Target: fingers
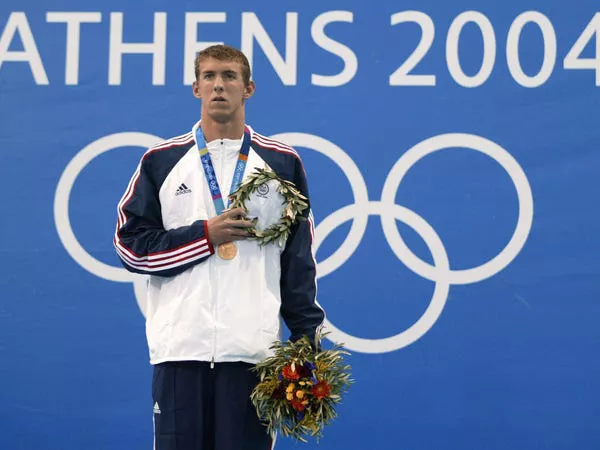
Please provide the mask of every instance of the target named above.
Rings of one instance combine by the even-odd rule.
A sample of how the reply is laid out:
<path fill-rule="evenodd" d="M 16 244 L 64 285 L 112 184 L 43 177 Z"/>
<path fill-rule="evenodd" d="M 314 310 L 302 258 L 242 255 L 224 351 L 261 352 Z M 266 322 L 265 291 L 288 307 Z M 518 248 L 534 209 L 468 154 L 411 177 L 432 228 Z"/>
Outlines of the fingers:
<path fill-rule="evenodd" d="M 242 228 L 249 228 L 253 226 L 254 226 L 254 222 L 250 220 L 240 219 L 236 220 L 227 220 L 226 222 L 227 226 L 231 228 L 231 229 Z"/>
<path fill-rule="evenodd" d="M 223 211 L 222 215 L 226 218 L 236 219 L 238 218 L 245 217 L 246 215 L 246 211 L 245 209 L 241 207 L 236 207 L 238 208 L 235 208 Z"/>
<path fill-rule="evenodd" d="M 249 236 L 248 228 L 250 227 L 243 225 L 245 226 L 231 226 L 226 229 L 229 234 L 243 236 Z"/>
<path fill-rule="evenodd" d="M 247 231 L 241 230 L 235 230 L 237 231 L 232 231 L 229 235 L 229 239 L 232 240 L 239 240 L 246 239 L 251 236 L 250 235 Z"/>

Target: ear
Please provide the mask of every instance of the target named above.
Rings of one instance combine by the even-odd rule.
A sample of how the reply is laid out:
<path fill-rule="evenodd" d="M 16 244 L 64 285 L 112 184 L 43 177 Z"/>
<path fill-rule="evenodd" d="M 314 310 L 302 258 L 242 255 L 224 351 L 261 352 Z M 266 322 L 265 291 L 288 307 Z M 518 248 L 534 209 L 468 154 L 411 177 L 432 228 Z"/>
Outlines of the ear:
<path fill-rule="evenodd" d="M 194 97 L 201 99 L 200 89 L 197 81 L 194 81 L 192 85 L 192 89 Z"/>
<path fill-rule="evenodd" d="M 254 93 L 256 89 L 256 85 L 255 85 L 254 81 L 251 80 L 247 86 L 245 88 L 243 96 L 245 100 L 251 97 Z"/>

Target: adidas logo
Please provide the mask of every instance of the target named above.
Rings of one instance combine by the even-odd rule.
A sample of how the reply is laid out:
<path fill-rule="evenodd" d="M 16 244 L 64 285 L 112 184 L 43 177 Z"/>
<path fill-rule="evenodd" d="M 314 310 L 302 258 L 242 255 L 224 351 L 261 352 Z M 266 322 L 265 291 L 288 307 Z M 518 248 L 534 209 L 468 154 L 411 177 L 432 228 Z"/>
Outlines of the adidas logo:
<path fill-rule="evenodd" d="M 188 188 L 185 183 L 182 183 L 178 188 L 175 194 L 177 196 L 183 194 L 191 193 L 192 192 L 191 189 Z"/>
<path fill-rule="evenodd" d="M 153 409 L 154 414 L 161 414 L 161 412 L 159 406 L 157 402 L 155 402 Z"/>

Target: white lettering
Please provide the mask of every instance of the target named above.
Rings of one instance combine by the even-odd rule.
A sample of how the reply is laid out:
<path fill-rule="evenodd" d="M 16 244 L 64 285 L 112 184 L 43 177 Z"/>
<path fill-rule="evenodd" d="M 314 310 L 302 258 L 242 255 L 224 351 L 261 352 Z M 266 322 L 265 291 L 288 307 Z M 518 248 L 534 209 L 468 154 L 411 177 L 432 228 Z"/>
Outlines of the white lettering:
<path fill-rule="evenodd" d="M 313 22 L 311 29 L 311 34 L 314 41 L 318 46 L 331 53 L 341 58 L 344 62 L 344 68 L 340 73 L 333 75 L 325 75 L 311 74 L 311 81 L 313 85 L 321 86 L 334 87 L 343 85 L 349 82 L 355 76 L 358 66 L 358 60 L 356 54 L 348 47 L 328 37 L 324 31 L 327 24 L 334 22 L 342 22 L 353 23 L 353 13 L 349 11 L 331 11 L 319 15 Z"/>
<path fill-rule="evenodd" d="M 52 23 L 67 23 L 66 47 L 65 85 L 77 85 L 79 72 L 80 40 L 80 27 L 81 23 L 101 23 L 101 12 L 48 12 L 46 18 L 47 22 Z"/>
<path fill-rule="evenodd" d="M 391 25 L 395 25 L 403 23 L 417 23 L 421 29 L 421 38 L 417 46 L 406 60 L 390 75 L 389 80 L 390 86 L 436 86 L 436 76 L 432 75 L 416 74 L 410 73 L 420 62 L 424 58 L 431 47 L 434 40 L 435 32 L 435 27 L 433 21 L 427 14 L 417 11 L 405 11 L 396 13 L 391 16 Z"/>
<path fill-rule="evenodd" d="M 197 53 L 212 45 L 223 44 L 222 42 L 197 41 L 198 37 L 197 28 L 198 23 L 226 23 L 226 13 L 222 12 L 215 12 L 191 13 L 187 12 L 185 18 L 185 37 L 184 60 L 184 85 L 191 85 L 195 79 L 194 70 L 194 62 Z"/>
<path fill-rule="evenodd" d="M 538 87 L 542 85 L 548 80 L 552 73 L 555 66 L 557 53 L 557 43 L 556 34 L 552 24 L 546 16 L 536 11 L 529 11 L 521 14 L 517 17 L 509 29 L 507 41 L 507 61 L 509 70 L 514 79 L 522 86 L 530 88 Z M 544 47 L 544 56 L 542 66 L 539 72 L 534 76 L 528 76 L 523 70 L 520 62 L 519 53 L 519 44 L 522 30 L 527 23 L 536 23 L 542 32 Z"/>
<path fill-rule="evenodd" d="M 284 85 L 296 85 L 298 24 L 298 14 L 294 12 L 290 12 L 286 13 L 286 42 L 285 59 L 281 57 L 272 41 L 266 32 L 263 26 L 254 13 L 250 12 L 246 12 L 242 14 L 242 36 L 241 51 L 247 56 L 251 66 L 253 63 L 253 44 L 254 38 L 262 49 Z"/>
<path fill-rule="evenodd" d="M 41 85 L 48 85 L 49 81 L 46 73 L 32 33 L 26 16 L 24 12 L 13 12 L 9 17 L 5 28 L 0 38 L 0 69 L 4 61 L 21 62 L 28 62 L 36 84 Z M 14 37 L 17 31 L 23 44 L 24 51 L 9 51 L 10 45 Z"/>
<path fill-rule="evenodd" d="M 592 19 L 587 25 L 572 47 L 567 54 L 563 61 L 563 67 L 566 69 L 590 69 L 595 71 L 596 86 L 600 86 L 600 12 L 597 12 Z M 583 54 L 585 48 L 592 43 L 591 47 L 594 48 L 594 57 L 584 57 Z"/>
<path fill-rule="evenodd" d="M 166 38 L 167 26 L 166 20 L 167 16 L 165 12 L 156 12 L 154 15 L 154 38 L 152 43 L 123 43 L 123 13 L 117 12 L 110 14 L 110 41 L 109 64 L 109 85 L 121 85 L 121 74 L 122 58 L 123 54 L 153 54 L 152 85 L 165 85 Z"/>
<path fill-rule="evenodd" d="M 485 83 L 493 71 L 496 57 L 496 42 L 495 33 L 492 25 L 488 18 L 480 12 L 474 11 L 465 11 L 455 18 L 450 26 L 447 37 L 446 46 L 446 57 L 449 71 L 454 80 L 460 85 L 464 87 L 473 88 L 478 87 Z M 458 52 L 460 35 L 465 25 L 472 22 L 477 25 L 481 32 L 483 40 L 483 59 L 481 67 L 475 76 L 469 76 L 465 74 L 461 67 Z"/>

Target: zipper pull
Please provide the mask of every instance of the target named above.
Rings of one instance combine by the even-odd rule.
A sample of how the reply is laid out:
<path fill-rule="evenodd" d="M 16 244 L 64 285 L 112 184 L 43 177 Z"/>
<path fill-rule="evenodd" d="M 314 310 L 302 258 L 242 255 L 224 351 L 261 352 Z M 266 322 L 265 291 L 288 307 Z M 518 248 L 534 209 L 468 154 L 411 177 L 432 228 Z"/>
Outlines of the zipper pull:
<path fill-rule="evenodd" d="M 210 368 L 213 369 L 214 369 L 214 355 L 211 360 Z"/>

